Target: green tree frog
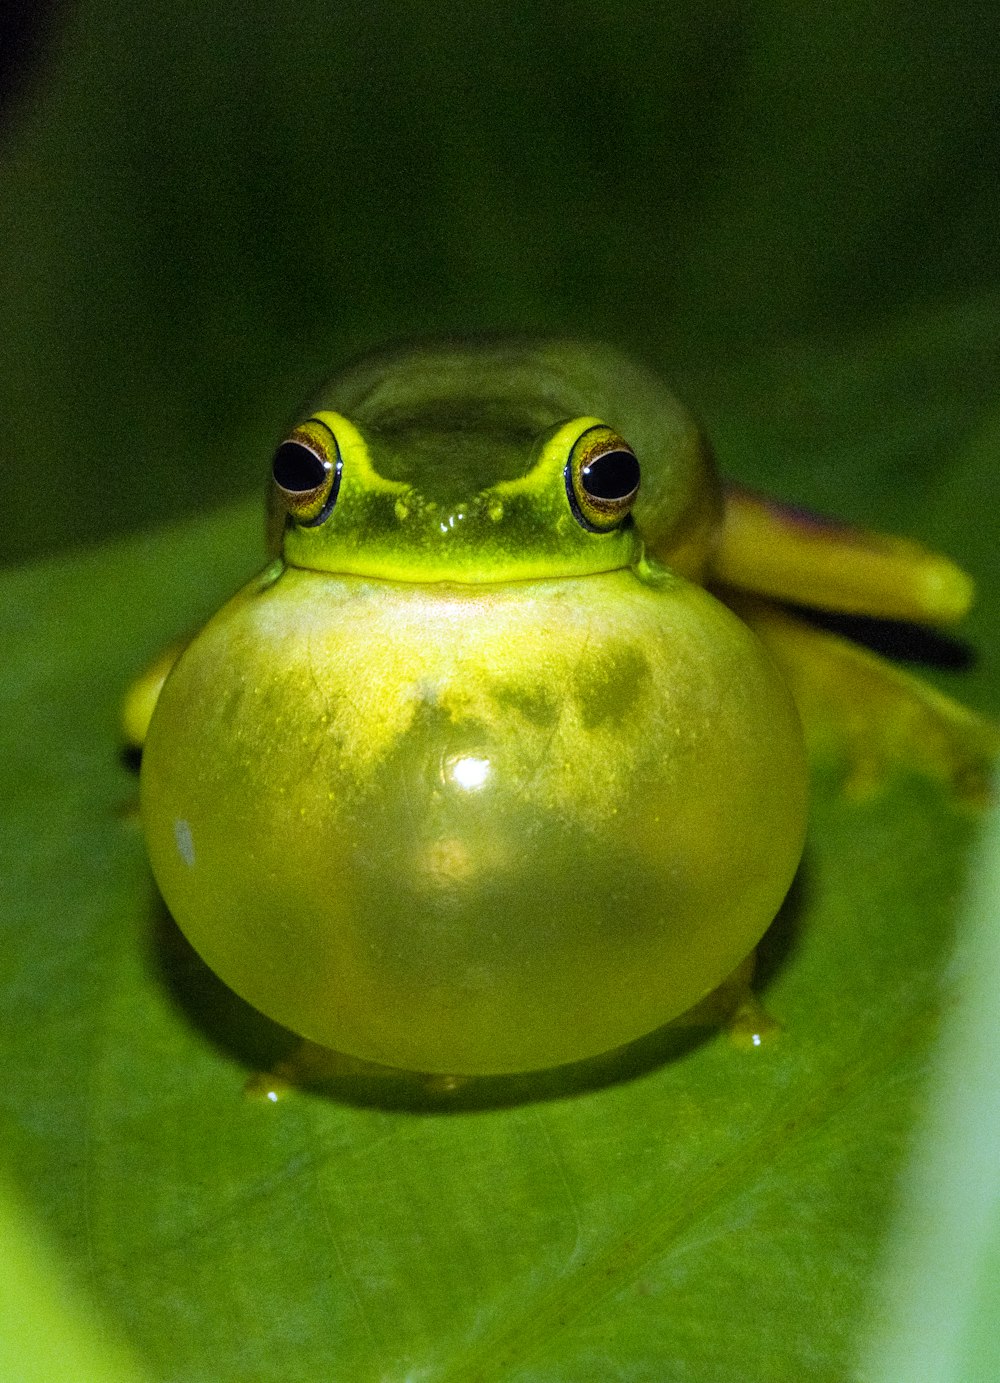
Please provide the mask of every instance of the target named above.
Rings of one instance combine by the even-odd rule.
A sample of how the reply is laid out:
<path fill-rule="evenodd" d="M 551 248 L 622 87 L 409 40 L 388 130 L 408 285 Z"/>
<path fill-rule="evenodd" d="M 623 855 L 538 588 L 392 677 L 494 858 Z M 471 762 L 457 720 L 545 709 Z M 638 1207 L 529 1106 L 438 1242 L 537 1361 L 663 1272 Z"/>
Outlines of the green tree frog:
<path fill-rule="evenodd" d="M 719 596 L 737 587 L 818 606 L 935 621 L 960 617 L 971 599 L 968 579 L 945 559 L 905 542 L 814 523 L 721 485 L 699 428 L 656 378 L 612 349 L 563 341 L 499 340 L 429 342 L 386 351 L 348 367 L 319 392 L 273 457 L 268 503 L 271 562 L 179 652 L 172 651 L 136 685 L 125 706 L 126 733 L 142 749 L 141 816 L 155 877 L 174 918 L 209 965 L 246 1000 L 310 1041 L 373 1062 L 425 1072 L 473 1074 L 524 1071 L 576 1061 L 628 1043 L 692 1008 L 742 963 L 776 915 L 799 863 L 808 809 L 803 731 L 790 687 L 764 642 Z"/>

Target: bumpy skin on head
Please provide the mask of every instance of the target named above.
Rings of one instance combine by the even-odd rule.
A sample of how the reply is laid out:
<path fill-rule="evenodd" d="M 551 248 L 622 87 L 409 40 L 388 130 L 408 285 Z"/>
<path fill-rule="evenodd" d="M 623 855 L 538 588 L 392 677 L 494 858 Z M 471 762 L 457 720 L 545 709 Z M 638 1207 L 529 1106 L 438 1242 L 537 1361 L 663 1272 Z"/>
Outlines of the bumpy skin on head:
<path fill-rule="evenodd" d="M 245 998 L 304 1036 L 359 1057 L 418 1070 L 468 1074 L 525 1070 L 581 1059 L 633 1039 L 677 1015 L 715 987 L 753 947 L 781 903 L 800 856 L 806 807 L 805 760 L 796 710 L 766 651 L 742 622 L 692 580 L 710 558 L 719 508 L 719 489 L 697 431 L 678 403 L 643 371 L 605 348 L 511 341 L 420 345 L 368 359 L 336 378 L 306 412 L 335 438 L 340 490 L 328 514 L 301 522 L 272 502 L 272 540 L 282 555 L 219 613 L 185 651 L 163 687 L 142 760 L 142 811 L 154 871 L 175 918 L 211 966 Z M 622 524 L 594 532 L 575 515 L 566 472 L 582 434 L 601 423 L 634 449 L 643 473 L 638 497 Z"/>

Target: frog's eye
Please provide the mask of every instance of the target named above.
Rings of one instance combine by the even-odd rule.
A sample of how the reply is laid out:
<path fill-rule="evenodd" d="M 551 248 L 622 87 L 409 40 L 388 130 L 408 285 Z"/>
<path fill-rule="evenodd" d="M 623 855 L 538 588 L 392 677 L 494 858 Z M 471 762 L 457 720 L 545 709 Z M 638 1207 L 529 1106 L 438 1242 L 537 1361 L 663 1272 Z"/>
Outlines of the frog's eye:
<path fill-rule="evenodd" d="M 296 428 L 278 448 L 272 461 L 272 475 L 276 491 L 289 514 L 303 526 L 314 526 L 326 519 L 336 501 L 340 485 L 342 462 L 336 440 L 331 430 L 317 419 L 311 419 Z"/>
<path fill-rule="evenodd" d="M 624 439 L 608 427 L 597 425 L 584 432 L 574 444 L 565 469 L 566 490 L 574 516 L 583 527 L 593 532 L 606 532 L 619 527 L 628 515 L 639 488 L 640 466 L 635 453 Z"/>

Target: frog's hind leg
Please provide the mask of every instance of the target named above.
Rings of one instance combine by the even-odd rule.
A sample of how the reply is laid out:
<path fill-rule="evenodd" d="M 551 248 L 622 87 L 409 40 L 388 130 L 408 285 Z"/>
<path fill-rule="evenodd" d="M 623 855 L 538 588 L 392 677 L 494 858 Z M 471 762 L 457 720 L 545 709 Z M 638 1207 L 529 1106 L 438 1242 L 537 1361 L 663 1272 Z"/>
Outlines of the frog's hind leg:
<path fill-rule="evenodd" d="M 129 686 L 122 702 L 120 722 L 122 736 L 125 746 L 132 751 L 141 752 L 152 715 L 162 687 L 169 673 L 186 645 L 187 640 L 179 640 L 170 644 L 149 664 Z"/>
<path fill-rule="evenodd" d="M 987 805 L 993 767 L 1000 753 L 1000 727 L 874 653 L 838 635 L 817 628 L 766 601 L 736 592 L 724 592 L 722 596 L 768 647 L 788 683 L 802 719 L 811 755 L 844 760 L 847 765 L 845 791 L 860 798 L 878 791 L 895 769 L 916 771 L 945 783 L 958 800 L 974 808 Z"/>
<path fill-rule="evenodd" d="M 773 600 L 845 613 L 934 625 L 950 624 L 965 615 L 973 599 L 973 581 L 949 559 L 906 539 L 878 534 L 826 521 L 735 488 L 727 490 L 722 536 L 712 574 L 721 596 L 762 638 L 782 670 L 795 698 L 813 752 L 845 753 L 850 766 L 847 787 L 860 796 L 876 789 L 894 767 L 915 769 L 949 783 L 959 798 L 975 804 L 985 802 L 992 765 L 1000 752 L 998 728 L 911 675 L 844 638 L 818 629 L 769 602 Z"/>
<path fill-rule="evenodd" d="M 769 500 L 734 486 L 726 490 L 721 538 L 711 577 L 724 586 L 764 595 L 780 601 L 844 613 L 935 625 L 951 624 L 965 616 L 972 602 L 974 590 L 971 578 L 947 558 L 907 539 L 852 528 Z"/>

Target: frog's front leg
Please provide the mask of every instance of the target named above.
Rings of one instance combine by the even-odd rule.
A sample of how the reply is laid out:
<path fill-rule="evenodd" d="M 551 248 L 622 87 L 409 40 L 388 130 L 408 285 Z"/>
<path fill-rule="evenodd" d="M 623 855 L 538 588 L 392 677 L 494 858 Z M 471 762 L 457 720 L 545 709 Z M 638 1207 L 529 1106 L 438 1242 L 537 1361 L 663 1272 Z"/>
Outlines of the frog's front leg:
<path fill-rule="evenodd" d="M 124 743 L 128 749 L 138 751 L 142 749 L 150 721 L 163 685 L 188 640 L 177 640 L 168 645 L 134 680 L 127 689 L 121 708 L 121 730 Z"/>
<path fill-rule="evenodd" d="M 974 586 L 970 577 L 948 558 L 907 539 L 856 528 L 769 500 L 732 485 L 726 488 L 720 543 L 712 566 L 713 579 L 724 586 L 752 592 L 782 601 L 841 613 L 945 626 L 963 618 L 973 602 Z"/>
<path fill-rule="evenodd" d="M 745 1050 L 759 1049 L 772 1041 L 780 1031 L 780 1024 L 769 1015 L 752 987 L 756 966 L 756 949 L 741 961 L 724 981 L 685 1013 L 674 1019 L 670 1026 L 677 1028 L 725 1028 L 733 1045 Z"/>

